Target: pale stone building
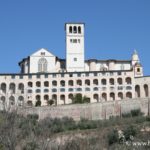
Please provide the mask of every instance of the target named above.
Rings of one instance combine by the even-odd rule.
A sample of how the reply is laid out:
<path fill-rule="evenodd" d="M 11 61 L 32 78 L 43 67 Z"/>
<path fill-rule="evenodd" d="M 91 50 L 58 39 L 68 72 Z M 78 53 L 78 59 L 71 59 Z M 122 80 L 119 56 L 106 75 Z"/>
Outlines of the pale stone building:
<path fill-rule="evenodd" d="M 114 101 L 128 99 L 140 98 L 149 97 L 150 89 L 150 76 L 143 76 L 143 68 L 140 62 L 139 56 L 135 50 L 131 59 L 127 60 L 116 60 L 112 59 L 106 60 L 99 60 L 95 59 L 85 60 L 84 53 L 84 29 L 85 25 L 82 23 L 68 23 L 65 25 L 66 37 L 66 59 L 61 59 L 54 55 L 46 49 L 42 48 L 26 58 L 22 59 L 19 63 L 21 69 L 20 73 L 15 74 L 0 74 L 0 105 L 1 109 L 7 108 L 9 107 L 26 105 L 33 106 L 35 105 L 37 101 L 41 101 L 41 105 L 47 105 L 47 101 L 51 99 L 55 101 L 54 105 L 68 104 L 72 102 L 72 98 L 75 94 L 79 93 L 89 98 L 91 103 L 107 101 Z"/>

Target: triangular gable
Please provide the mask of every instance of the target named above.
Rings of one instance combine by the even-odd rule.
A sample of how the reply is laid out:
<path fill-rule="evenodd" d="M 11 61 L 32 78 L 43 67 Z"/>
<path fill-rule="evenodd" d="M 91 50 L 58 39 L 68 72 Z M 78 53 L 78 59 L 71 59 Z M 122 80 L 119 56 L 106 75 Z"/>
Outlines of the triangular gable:
<path fill-rule="evenodd" d="M 31 55 L 29 56 L 33 57 L 37 57 L 42 55 L 48 57 L 55 57 L 55 55 L 54 55 L 47 50 L 47 49 L 42 48 L 40 49 Z"/>

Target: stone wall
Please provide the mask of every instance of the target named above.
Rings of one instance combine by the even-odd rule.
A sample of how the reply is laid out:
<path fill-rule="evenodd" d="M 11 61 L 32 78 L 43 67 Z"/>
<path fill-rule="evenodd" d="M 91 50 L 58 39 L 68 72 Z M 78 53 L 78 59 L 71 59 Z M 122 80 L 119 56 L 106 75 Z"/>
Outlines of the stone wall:
<path fill-rule="evenodd" d="M 86 118 L 92 120 L 105 119 L 109 119 L 109 117 L 114 116 L 121 116 L 121 114 L 129 112 L 132 110 L 137 109 L 141 109 L 141 110 L 145 115 L 149 115 L 150 109 L 150 99 L 148 98 L 144 99 L 132 99 L 117 101 L 106 102 L 100 103 L 81 104 L 68 105 L 54 106 L 37 107 L 33 107 L 23 108 L 18 110 L 18 113 L 25 115 L 25 116 L 29 114 L 37 114 L 39 115 L 39 119 L 42 119 L 46 117 L 50 117 L 55 118 L 55 117 L 60 118 L 67 116 L 67 117 L 71 117 L 75 120 L 77 121 L 81 119 L 82 118 Z"/>

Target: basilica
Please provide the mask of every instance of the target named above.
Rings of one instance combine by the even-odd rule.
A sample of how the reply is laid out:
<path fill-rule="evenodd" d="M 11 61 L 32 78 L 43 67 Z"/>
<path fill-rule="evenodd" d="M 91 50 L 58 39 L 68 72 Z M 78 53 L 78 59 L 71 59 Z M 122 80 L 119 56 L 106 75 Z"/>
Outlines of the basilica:
<path fill-rule="evenodd" d="M 127 60 L 113 60 L 115 59 L 101 60 L 93 59 L 85 60 L 84 41 L 84 33 L 85 23 L 66 23 L 65 25 L 66 41 L 66 59 L 59 58 L 46 49 L 42 48 L 38 50 L 34 53 L 23 59 L 18 63 L 20 68 L 20 73 L 8 74 L 0 74 L 0 109 L 13 108 L 11 107 L 35 106 L 38 101 L 42 107 L 43 106 L 48 105 L 48 100 L 53 100 L 55 106 L 60 105 L 68 104 L 72 103 L 73 96 L 77 94 L 80 94 L 89 98 L 90 103 L 100 103 L 108 101 L 124 101 L 130 99 L 145 98 L 149 97 L 150 89 L 150 76 L 143 76 L 143 69 L 137 52 L 134 51 L 131 58 Z"/>

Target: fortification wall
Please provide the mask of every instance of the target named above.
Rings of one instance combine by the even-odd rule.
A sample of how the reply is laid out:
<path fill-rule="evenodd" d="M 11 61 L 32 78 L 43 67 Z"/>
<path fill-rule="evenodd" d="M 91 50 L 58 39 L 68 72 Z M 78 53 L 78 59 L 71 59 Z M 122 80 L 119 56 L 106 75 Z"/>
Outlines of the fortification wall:
<path fill-rule="evenodd" d="M 81 104 L 68 105 L 56 106 L 35 107 L 31 107 L 19 109 L 18 112 L 19 113 L 25 115 L 25 116 L 29 114 L 37 114 L 39 115 L 39 119 L 42 119 L 46 117 L 50 117 L 55 118 L 55 117 L 60 118 L 67 116 L 67 117 L 71 117 L 75 120 L 77 121 L 81 119 L 82 118 L 86 118 L 92 120 L 105 119 L 109 119 L 109 117 L 114 116 L 121 116 L 121 114 L 129 112 L 132 110 L 137 109 L 141 109 L 141 110 L 145 115 L 149 115 L 150 113 L 150 99 L 148 98 L 144 99 L 132 99 L 117 101 L 106 102 L 100 103 Z"/>

